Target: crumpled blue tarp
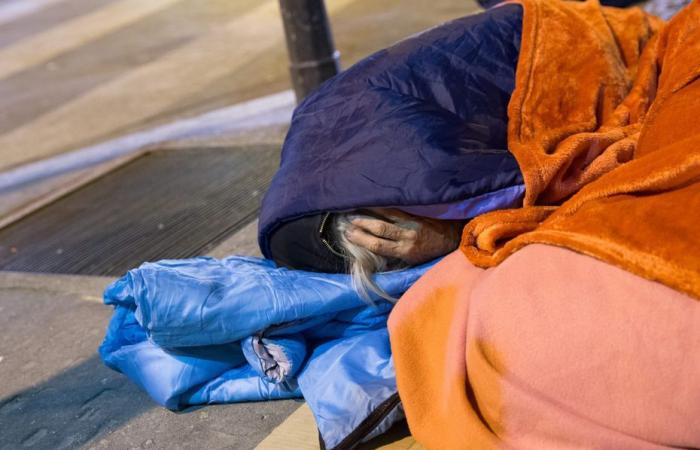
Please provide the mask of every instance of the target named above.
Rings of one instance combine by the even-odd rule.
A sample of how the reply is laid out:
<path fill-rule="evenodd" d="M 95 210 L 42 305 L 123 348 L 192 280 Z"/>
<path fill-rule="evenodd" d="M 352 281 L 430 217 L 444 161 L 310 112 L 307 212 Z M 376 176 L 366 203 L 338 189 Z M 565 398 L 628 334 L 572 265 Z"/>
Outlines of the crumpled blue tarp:
<path fill-rule="evenodd" d="M 182 260 L 169 260 L 144 264 L 110 285 L 105 292 L 105 303 L 116 307 L 105 338 L 99 350 L 103 361 L 110 367 L 123 373 L 142 388 L 159 404 L 171 409 L 180 409 L 191 405 L 304 397 L 314 414 L 326 448 L 334 448 L 364 421 L 368 415 L 397 391 L 386 323 L 392 304 L 376 297 L 374 306 L 366 304 L 354 290 L 349 275 L 312 273 L 278 268 L 270 260 L 248 257 L 231 257 L 220 260 L 204 257 Z M 376 275 L 378 284 L 391 295 L 399 296 L 430 267 L 432 263 L 419 267 Z M 383 432 L 403 416 L 398 404 L 369 430 L 364 439 Z"/>

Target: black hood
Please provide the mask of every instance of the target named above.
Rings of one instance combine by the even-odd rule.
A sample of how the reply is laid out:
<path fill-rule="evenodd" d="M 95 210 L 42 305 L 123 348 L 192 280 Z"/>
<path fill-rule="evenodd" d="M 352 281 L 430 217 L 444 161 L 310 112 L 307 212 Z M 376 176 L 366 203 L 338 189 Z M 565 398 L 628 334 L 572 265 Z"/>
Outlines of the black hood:
<path fill-rule="evenodd" d="M 341 273 L 346 271 L 346 264 L 345 259 L 339 251 L 334 248 L 330 233 L 330 214 L 326 213 L 304 217 L 282 224 L 272 235 L 270 239 L 270 247 L 274 260 L 278 265 L 292 269 L 328 273 Z"/>

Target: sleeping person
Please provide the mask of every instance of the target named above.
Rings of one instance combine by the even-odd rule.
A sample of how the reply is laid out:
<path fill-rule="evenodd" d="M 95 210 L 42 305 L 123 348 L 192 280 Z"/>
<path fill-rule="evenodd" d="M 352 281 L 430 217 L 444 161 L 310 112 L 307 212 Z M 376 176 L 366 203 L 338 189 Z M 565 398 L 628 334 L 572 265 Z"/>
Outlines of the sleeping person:
<path fill-rule="evenodd" d="M 519 206 L 524 189 L 519 167 L 507 146 L 508 104 L 513 89 L 519 52 L 522 6 L 509 4 L 482 13 L 458 19 L 412 37 L 371 56 L 324 83 L 296 108 L 282 151 L 281 164 L 264 199 L 259 224 L 259 244 L 264 255 L 283 267 L 318 272 L 352 274 L 357 290 L 367 299 L 370 291 L 390 300 L 372 281 L 371 273 L 421 264 L 457 249 L 463 224 L 472 217 L 491 210 Z"/>

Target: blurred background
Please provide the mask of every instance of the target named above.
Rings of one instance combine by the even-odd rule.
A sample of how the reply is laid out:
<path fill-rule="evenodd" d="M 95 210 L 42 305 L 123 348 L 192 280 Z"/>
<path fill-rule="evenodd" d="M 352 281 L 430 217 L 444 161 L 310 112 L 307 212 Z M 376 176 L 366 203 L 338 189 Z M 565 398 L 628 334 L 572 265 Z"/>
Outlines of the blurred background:
<path fill-rule="evenodd" d="M 121 135 L 203 112 L 289 89 L 288 60 L 278 2 L 274 0 L 0 0 L 0 170 L 49 156 L 83 147 Z M 474 2 L 467 0 L 371 0 L 327 0 L 327 5 L 336 45 L 341 54 L 341 65 L 346 67 L 363 57 L 404 37 L 449 19 L 468 14 L 478 9 Z"/>

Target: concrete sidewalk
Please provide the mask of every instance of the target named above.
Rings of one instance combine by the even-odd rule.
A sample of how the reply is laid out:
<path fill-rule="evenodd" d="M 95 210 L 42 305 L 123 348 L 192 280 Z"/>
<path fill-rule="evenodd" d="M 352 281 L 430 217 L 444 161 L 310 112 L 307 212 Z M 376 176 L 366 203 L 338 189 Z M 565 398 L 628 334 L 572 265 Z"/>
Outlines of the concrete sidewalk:
<path fill-rule="evenodd" d="M 287 57 L 278 5 L 276 0 L 38 0 L 6 0 L 0 10 L 0 170 L 102 142 L 124 135 L 290 88 Z M 335 38 L 344 68 L 370 53 L 413 33 L 476 10 L 472 0 L 396 1 L 326 0 Z"/>

